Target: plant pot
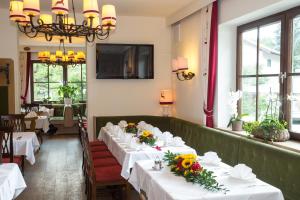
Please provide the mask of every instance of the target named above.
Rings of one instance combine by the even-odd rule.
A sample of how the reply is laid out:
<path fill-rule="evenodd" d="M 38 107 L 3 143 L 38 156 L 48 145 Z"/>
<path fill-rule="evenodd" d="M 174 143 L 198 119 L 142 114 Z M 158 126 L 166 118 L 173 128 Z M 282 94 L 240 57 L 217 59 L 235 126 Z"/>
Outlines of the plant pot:
<path fill-rule="evenodd" d="M 269 133 L 264 132 L 264 131 L 265 130 L 259 129 L 252 132 L 252 135 L 254 135 L 254 137 L 270 141 L 277 142 L 282 142 L 286 141 L 290 139 L 290 135 L 288 130 L 286 129 L 277 131 L 275 130 Z"/>
<path fill-rule="evenodd" d="M 243 129 L 243 121 L 239 120 L 235 121 L 232 121 L 232 131 L 242 131 Z"/>
<path fill-rule="evenodd" d="M 70 98 L 64 98 L 64 104 L 68 106 L 72 105 L 72 99 Z"/>

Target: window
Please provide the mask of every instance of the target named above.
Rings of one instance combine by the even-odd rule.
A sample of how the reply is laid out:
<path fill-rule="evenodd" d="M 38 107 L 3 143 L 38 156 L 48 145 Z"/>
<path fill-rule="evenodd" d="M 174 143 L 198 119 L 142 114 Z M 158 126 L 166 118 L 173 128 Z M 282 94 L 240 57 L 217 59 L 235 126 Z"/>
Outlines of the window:
<path fill-rule="evenodd" d="M 239 107 L 241 113 L 248 113 L 250 120 L 262 120 L 268 109 L 270 113 L 269 100 L 274 99 L 279 103 L 274 103 L 271 111 L 279 117 L 288 121 L 290 130 L 294 137 L 300 137 L 300 46 L 300 8 L 296 8 L 238 27 L 237 75 L 237 88 L 243 91 L 243 97 Z"/>
<path fill-rule="evenodd" d="M 75 102 L 84 101 L 86 100 L 86 64 L 80 65 L 76 65 L 75 67 L 69 66 L 62 66 L 58 65 L 54 67 L 55 66 L 49 66 L 46 64 L 38 62 L 33 62 L 32 67 L 33 67 L 32 74 L 32 102 L 41 102 L 47 99 L 52 102 L 57 102 L 63 99 L 58 95 L 58 91 L 59 87 L 65 84 L 73 86 L 77 89 L 76 93 Z"/>

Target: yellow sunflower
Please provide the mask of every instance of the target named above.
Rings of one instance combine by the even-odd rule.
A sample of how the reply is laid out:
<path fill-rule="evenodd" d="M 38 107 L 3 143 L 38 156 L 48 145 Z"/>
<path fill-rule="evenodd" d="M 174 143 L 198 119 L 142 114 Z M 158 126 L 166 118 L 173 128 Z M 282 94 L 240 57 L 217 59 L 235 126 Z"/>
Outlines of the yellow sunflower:
<path fill-rule="evenodd" d="M 143 137 L 147 137 L 152 134 L 151 133 L 151 132 L 146 130 L 142 132 L 144 133 L 142 135 Z"/>
<path fill-rule="evenodd" d="M 186 169 L 190 167 L 191 167 L 192 163 L 193 165 L 194 160 L 192 159 L 184 159 L 182 162 L 182 166 Z"/>
<path fill-rule="evenodd" d="M 128 123 L 128 126 L 135 126 L 135 123 Z"/>

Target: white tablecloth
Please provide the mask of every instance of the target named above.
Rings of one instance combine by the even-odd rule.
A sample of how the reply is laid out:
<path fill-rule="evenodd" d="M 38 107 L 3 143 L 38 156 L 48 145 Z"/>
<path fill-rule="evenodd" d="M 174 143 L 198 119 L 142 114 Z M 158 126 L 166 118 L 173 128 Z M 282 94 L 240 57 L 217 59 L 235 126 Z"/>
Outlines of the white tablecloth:
<path fill-rule="evenodd" d="M 140 151 L 136 151 L 131 149 L 127 149 L 124 144 L 118 142 L 106 129 L 107 128 L 102 128 L 100 132 L 100 134 L 99 139 L 104 141 L 108 148 L 122 166 L 121 176 L 126 179 L 128 179 L 130 175 L 130 171 L 131 169 L 134 165 L 136 161 L 141 160 L 146 160 L 158 158 L 162 159 L 164 155 L 164 153 L 168 151 L 168 150 L 174 153 L 192 153 L 196 154 L 195 150 L 187 146 L 179 147 L 162 147 L 160 152 L 154 148 L 150 147 L 150 146 L 145 149 Z"/>
<path fill-rule="evenodd" d="M 49 129 L 49 120 L 47 116 L 38 116 L 38 119 L 36 119 L 36 129 L 42 129 L 46 134 Z M 30 128 L 30 123 L 32 122 L 28 121 L 25 121 L 26 127 L 26 128 Z"/>
<path fill-rule="evenodd" d="M 31 165 L 33 165 L 35 162 L 35 157 L 34 153 L 39 149 L 40 145 L 37 137 L 35 132 L 14 132 L 13 135 L 14 154 L 17 155 L 24 155 Z"/>
<path fill-rule="evenodd" d="M 133 168 L 129 181 L 138 192 L 141 190 L 145 191 L 148 198 L 148 200 L 284 200 L 283 196 L 280 190 L 264 182 L 257 179 L 253 182 L 249 182 L 236 179 L 230 177 L 227 172 L 232 168 L 224 163 L 222 163 L 218 166 L 201 165 L 209 170 L 214 172 L 217 177 L 217 181 L 231 191 L 225 194 L 222 192 L 211 192 L 204 189 L 199 185 L 186 182 L 183 177 L 176 176 L 171 172 L 169 167 L 166 167 L 160 171 L 154 171 L 152 168 L 154 161 L 149 160 L 147 161 L 138 161 Z"/>
<path fill-rule="evenodd" d="M 11 200 L 17 197 L 26 187 L 26 185 L 22 175 L 19 168 L 17 164 L 11 163 L 7 163 L 9 164 L 4 164 L 0 165 L 0 200 Z"/>

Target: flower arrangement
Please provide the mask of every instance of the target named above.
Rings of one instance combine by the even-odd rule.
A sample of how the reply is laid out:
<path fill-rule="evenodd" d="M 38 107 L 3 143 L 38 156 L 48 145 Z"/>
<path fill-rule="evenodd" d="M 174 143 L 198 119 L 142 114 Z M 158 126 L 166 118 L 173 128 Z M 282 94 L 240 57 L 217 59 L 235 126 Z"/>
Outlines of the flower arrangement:
<path fill-rule="evenodd" d="M 126 132 L 129 133 L 137 134 L 138 130 L 138 129 L 135 123 L 128 123 L 127 127 L 125 129 Z"/>
<path fill-rule="evenodd" d="M 246 114 L 239 114 L 238 111 L 238 101 L 242 98 L 243 94 L 242 91 L 239 90 L 235 92 L 230 92 L 229 97 L 229 105 L 231 113 L 231 117 L 227 126 L 228 127 L 232 126 L 232 130 L 235 131 L 242 131 L 243 120 L 241 119 L 244 117 L 248 115 Z"/>
<path fill-rule="evenodd" d="M 154 145 L 156 141 L 156 139 L 155 139 L 153 134 L 149 131 L 148 130 L 144 130 L 140 136 L 139 135 L 139 139 L 140 143 L 145 143 L 151 146 L 155 146 Z"/>
<path fill-rule="evenodd" d="M 227 190 L 221 185 L 216 181 L 215 177 L 211 171 L 208 171 L 201 166 L 199 162 L 197 162 L 197 156 L 194 154 L 182 154 L 182 155 L 171 153 L 173 152 L 168 151 L 165 155 L 164 157 L 164 161 L 166 161 L 168 166 L 170 167 L 172 172 L 176 175 L 179 176 L 183 176 L 187 182 L 192 182 L 190 183 L 198 184 L 202 186 L 206 189 L 210 191 L 220 191 L 222 190 L 226 192 Z"/>

